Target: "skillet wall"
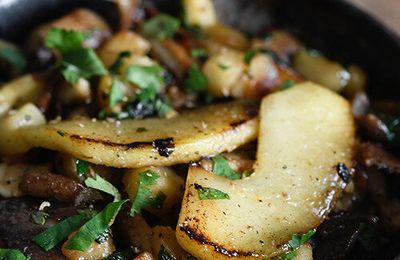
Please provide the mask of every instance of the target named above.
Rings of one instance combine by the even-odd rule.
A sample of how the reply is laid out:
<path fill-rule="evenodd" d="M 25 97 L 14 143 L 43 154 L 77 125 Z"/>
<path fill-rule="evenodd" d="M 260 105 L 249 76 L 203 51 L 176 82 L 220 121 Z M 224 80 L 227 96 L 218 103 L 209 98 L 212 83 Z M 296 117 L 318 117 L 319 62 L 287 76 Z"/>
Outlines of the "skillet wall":
<path fill-rule="evenodd" d="M 398 72 L 398 65 L 400 58 L 400 40 L 373 19 L 354 7 L 342 1 L 334 0 L 214 0 L 221 19 L 250 34 L 257 34 L 269 27 L 277 27 L 287 29 L 296 35 L 310 47 L 320 50 L 328 56 L 345 64 L 352 62 L 360 65 L 367 71 L 370 81 L 369 91 L 372 96 L 400 97 L 400 72 Z M 0 0 L 0 37 L 16 41 L 21 40 L 31 28 L 40 23 L 58 16 L 78 6 L 86 6 L 100 13 L 113 25 L 117 24 L 117 13 L 111 1 L 104 0 Z M 178 9 L 178 1 L 164 0 L 154 0 L 162 9 L 168 12 L 176 13 Z"/>

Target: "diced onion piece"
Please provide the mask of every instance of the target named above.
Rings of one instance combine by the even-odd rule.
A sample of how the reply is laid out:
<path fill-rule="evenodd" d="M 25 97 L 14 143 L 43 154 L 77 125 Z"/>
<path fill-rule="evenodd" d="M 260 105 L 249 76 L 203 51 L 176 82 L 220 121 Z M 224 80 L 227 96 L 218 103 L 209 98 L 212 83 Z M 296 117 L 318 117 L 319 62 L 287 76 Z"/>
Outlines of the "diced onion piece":
<path fill-rule="evenodd" d="M 202 28 L 206 28 L 213 25 L 217 23 L 217 19 L 215 10 L 212 0 L 184 0 L 183 5 L 185 12 L 185 16 L 186 22 L 190 25 L 198 26 Z"/>
<path fill-rule="evenodd" d="M 331 91 L 312 83 L 304 83 L 268 96 L 263 100 L 260 112 L 260 128 L 255 173 L 249 177 L 239 180 L 231 180 L 206 171 L 200 167 L 191 167 L 188 174 L 183 202 L 177 228 L 177 238 L 180 245 L 197 259 L 229 259 L 233 257 L 245 259 L 274 257 L 283 253 L 288 249 L 288 242 L 294 234 L 303 234 L 317 227 L 322 222 L 346 184 L 338 174 L 338 164 L 343 163 L 351 168 L 355 131 L 350 105 L 345 99 Z M 200 200 L 199 195 L 199 187 L 209 187 L 228 194 L 229 198 Z"/>
<path fill-rule="evenodd" d="M 99 55 L 104 64 L 108 67 L 114 63 L 121 52 L 127 51 L 131 53 L 131 55 L 140 56 L 146 55 L 150 50 L 150 43 L 144 38 L 138 34 L 134 32 L 130 31 L 121 31 L 112 36 L 113 37 L 106 41 L 99 51 Z"/>
<path fill-rule="evenodd" d="M 243 59 L 243 53 L 226 49 L 220 53 L 210 57 L 205 64 L 202 70 L 208 80 L 208 89 L 211 94 L 218 97 L 227 97 L 231 95 L 231 91 L 232 89 L 244 72 L 246 65 Z"/>
<path fill-rule="evenodd" d="M 206 29 L 206 33 L 209 38 L 227 47 L 242 51 L 246 50 L 249 46 L 250 44 L 248 40 L 244 34 L 237 30 L 233 28 L 226 25 L 220 24 L 216 24 L 212 26 L 211 26 Z"/>
<path fill-rule="evenodd" d="M 30 73 L 26 75 L 9 82 L 4 85 L 0 87 L 0 117 L 3 115 L 13 107 L 18 106 L 24 104 L 28 102 L 34 102 L 38 97 L 42 89 L 42 83 L 34 78 Z"/>
<path fill-rule="evenodd" d="M 24 140 L 20 134 L 19 130 L 28 128 L 31 129 L 46 124 L 46 119 L 38 108 L 32 104 L 28 103 L 14 113 L 10 113 L 10 114 L 0 119 L 0 154 L 20 154 L 28 151 L 32 146 Z"/>

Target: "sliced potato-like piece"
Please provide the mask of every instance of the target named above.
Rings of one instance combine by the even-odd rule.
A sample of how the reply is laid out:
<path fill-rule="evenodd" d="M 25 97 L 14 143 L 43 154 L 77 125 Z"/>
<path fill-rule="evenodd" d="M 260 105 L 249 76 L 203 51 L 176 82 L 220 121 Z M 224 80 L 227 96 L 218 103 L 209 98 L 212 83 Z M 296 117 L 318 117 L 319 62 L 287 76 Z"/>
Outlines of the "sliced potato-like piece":
<path fill-rule="evenodd" d="M 34 102 L 39 95 L 42 89 L 42 85 L 43 85 L 41 81 L 34 78 L 31 74 L 26 74 L 28 75 L 23 76 L 12 81 L 0 87 L 0 117 L 6 113 L 10 109 L 15 106 L 18 106 L 26 103 L 27 102 Z"/>
<path fill-rule="evenodd" d="M 72 121 L 64 121 L 26 130 L 21 130 L 21 134 L 27 142 L 34 146 L 56 150 L 93 163 L 115 167 L 135 168 L 149 166 L 162 166 L 198 160 L 203 156 L 207 156 L 231 150 L 256 138 L 258 129 L 257 105 L 249 102 L 232 102 L 228 103 L 213 105 L 185 112 L 176 117 L 169 119 L 154 118 L 141 120 L 129 120 L 113 122 L 79 119 Z"/>
<path fill-rule="evenodd" d="M 233 181 L 206 171 L 200 167 L 191 167 L 188 174 L 185 193 L 177 228 L 177 240 L 183 248 L 198 259 L 228 259 L 235 256 L 239 259 L 256 258 L 267 258 L 276 256 L 288 249 L 287 243 L 293 234 L 303 234 L 316 227 L 321 223 L 345 185 L 338 173 L 338 163 L 342 163 L 350 167 L 354 140 L 354 125 L 349 103 L 343 98 L 329 90 L 311 83 L 305 83 L 269 96 L 263 100 L 260 112 L 260 130 L 255 173 L 247 178 Z M 230 199 L 219 199 L 199 200 L 200 187 L 214 188 L 229 195 Z"/>

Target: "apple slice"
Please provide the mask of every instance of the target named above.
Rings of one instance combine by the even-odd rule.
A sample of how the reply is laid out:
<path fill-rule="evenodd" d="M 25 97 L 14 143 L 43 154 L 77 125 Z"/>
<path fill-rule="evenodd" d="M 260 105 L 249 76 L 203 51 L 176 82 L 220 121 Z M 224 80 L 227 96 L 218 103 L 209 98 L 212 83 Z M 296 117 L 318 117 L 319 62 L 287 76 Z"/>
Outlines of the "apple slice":
<path fill-rule="evenodd" d="M 230 180 L 206 171 L 198 166 L 191 167 L 188 174 L 185 193 L 177 227 L 177 238 L 182 247 L 198 259 L 228 259 L 235 256 L 239 259 L 275 257 L 289 249 L 287 243 L 293 234 L 302 234 L 319 226 L 351 176 L 348 170 L 351 165 L 355 135 L 354 124 L 350 106 L 344 98 L 327 89 L 311 83 L 304 83 L 287 90 L 271 95 L 263 99 L 260 114 L 260 127 L 256 167 L 252 176 L 239 180 Z M 216 189 L 228 195 L 229 199 L 222 195 L 219 199 L 200 200 L 199 195 L 206 188 Z"/>

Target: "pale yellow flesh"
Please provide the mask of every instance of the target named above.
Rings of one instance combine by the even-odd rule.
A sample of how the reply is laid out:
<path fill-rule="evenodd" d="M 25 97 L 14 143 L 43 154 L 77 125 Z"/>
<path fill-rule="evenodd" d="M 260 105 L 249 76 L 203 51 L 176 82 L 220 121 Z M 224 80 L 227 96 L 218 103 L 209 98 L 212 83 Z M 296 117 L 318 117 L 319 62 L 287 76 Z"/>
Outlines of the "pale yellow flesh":
<path fill-rule="evenodd" d="M 287 248 L 286 244 L 294 233 L 302 234 L 316 227 L 320 224 L 345 185 L 337 173 L 336 166 L 340 163 L 344 163 L 350 168 L 354 139 L 354 126 L 349 104 L 345 99 L 325 88 L 309 83 L 305 83 L 267 97 L 263 100 L 260 112 L 260 128 L 257 157 L 255 172 L 251 177 L 240 180 L 232 181 L 206 171 L 199 167 L 191 167 L 188 174 L 186 188 L 177 228 L 177 238 L 182 247 L 198 259 L 228 259 L 232 257 L 242 259 L 262 257 L 267 258 L 279 255 Z M 195 184 L 220 190 L 230 195 L 230 200 L 199 200 Z"/>
<path fill-rule="evenodd" d="M 135 168 L 149 166 L 163 166 L 199 160 L 202 156 L 206 156 L 232 150 L 241 145 L 256 139 L 258 130 L 258 119 L 254 113 L 258 105 L 245 102 L 234 102 L 209 106 L 182 113 L 173 119 L 163 119 L 157 118 L 141 120 L 126 120 L 119 122 L 98 121 L 86 119 L 71 121 L 64 121 L 35 128 L 20 131 L 22 138 L 33 147 L 41 147 L 59 151 L 96 164 L 124 168 Z M 152 145 L 153 140 L 173 138 L 174 150 L 168 157 L 161 155 Z"/>

